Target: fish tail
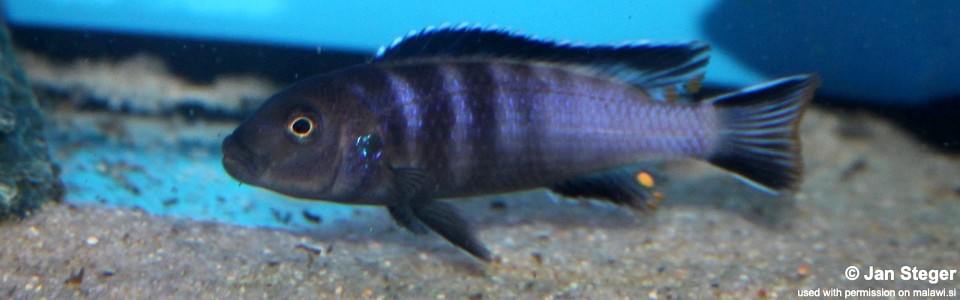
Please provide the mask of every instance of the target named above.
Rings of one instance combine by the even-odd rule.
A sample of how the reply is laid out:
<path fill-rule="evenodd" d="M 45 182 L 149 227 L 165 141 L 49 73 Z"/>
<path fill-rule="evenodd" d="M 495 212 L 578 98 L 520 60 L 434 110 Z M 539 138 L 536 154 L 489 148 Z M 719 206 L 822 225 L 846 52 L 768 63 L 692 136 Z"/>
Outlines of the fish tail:
<path fill-rule="evenodd" d="M 798 135 L 798 125 L 807 104 L 813 96 L 813 92 L 819 84 L 819 78 L 815 75 L 810 74 L 787 77 L 745 88 L 739 91 L 719 96 L 707 101 L 716 107 L 720 125 L 720 140 L 714 151 L 707 156 L 707 160 L 712 164 L 736 174 L 739 178 L 760 189 L 774 194 L 783 190 L 795 190 L 800 182 L 802 171 L 801 147 Z"/>

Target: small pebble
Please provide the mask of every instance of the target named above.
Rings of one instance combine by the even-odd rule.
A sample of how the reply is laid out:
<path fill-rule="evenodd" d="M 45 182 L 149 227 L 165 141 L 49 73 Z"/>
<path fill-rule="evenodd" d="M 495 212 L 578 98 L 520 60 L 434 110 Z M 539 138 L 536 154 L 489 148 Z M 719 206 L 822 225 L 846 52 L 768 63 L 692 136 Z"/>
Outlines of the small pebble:
<path fill-rule="evenodd" d="M 278 259 L 274 258 L 267 261 L 267 265 L 270 267 L 275 267 L 277 266 L 282 262 Z"/>
<path fill-rule="evenodd" d="M 764 299 L 767 298 L 768 295 L 765 289 L 762 288 L 758 290 L 757 293 L 758 298 Z"/>
<path fill-rule="evenodd" d="M 95 236 L 88 236 L 85 241 L 87 245 L 91 246 L 95 246 L 99 243 L 99 239 Z"/>
<path fill-rule="evenodd" d="M 303 215 L 304 219 L 312 223 L 316 224 L 320 224 L 324 221 L 323 220 L 321 215 L 315 214 L 312 213 L 307 210 L 303 210 L 302 213 L 302 217 Z"/>
<path fill-rule="evenodd" d="M 71 272 L 69 277 L 66 278 L 68 279 L 62 282 L 68 286 L 75 287 L 77 287 L 84 283 L 83 282 L 83 273 L 87 270 L 83 268 L 79 268 L 81 270 L 75 273 Z"/>
<path fill-rule="evenodd" d="M 28 228 L 28 233 L 30 237 L 39 237 L 40 235 L 40 231 L 36 226 L 32 226 Z"/>
<path fill-rule="evenodd" d="M 818 243 L 820 242 L 813 244 L 813 250 L 816 252 L 821 253 L 828 249 L 824 243 Z"/>
<path fill-rule="evenodd" d="M 32 276 L 29 281 L 25 284 L 24 289 L 28 291 L 34 290 L 35 289 L 38 291 L 42 289 L 42 285 L 40 282 L 40 278 L 37 276 Z"/>
<path fill-rule="evenodd" d="M 490 209 L 494 211 L 504 211 L 506 208 L 506 203 L 502 200 L 497 200 L 490 202 Z"/>
<path fill-rule="evenodd" d="M 538 252 L 532 252 L 531 255 L 531 257 L 536 265 L 542 265 L 543 261 L 542 254 Z"/>
<path fill-rule="evenodd" d="M 801 277 L 805 277 L 810 275 L 810 265 L 806 263 L 801 263 L 797 268 L 796 273 Z"/>
<path fill-rule="evenodd" d="M 166 208 L 169 208 L 177 204 L 179 201 L 177 198 L 173 197 L 174 198 L 169 198 L 162 201 L 162 205 Z"/>
<path fill-rule="evenodd" d="M 536 236 L 536 240 L 539 242 L 548 242 L 550 239 L 550 234 L 548 233 L 541 233 Z"/>
<path fill-rule="evenodd" d="M 319 255 L 323 253 L 323 249 L 320 247 L 312 245 L 305 243 L 297 243 L 299 244 L 295 245 L 295 249 L 300 249 L 305 251 L 313 255 Z"/>

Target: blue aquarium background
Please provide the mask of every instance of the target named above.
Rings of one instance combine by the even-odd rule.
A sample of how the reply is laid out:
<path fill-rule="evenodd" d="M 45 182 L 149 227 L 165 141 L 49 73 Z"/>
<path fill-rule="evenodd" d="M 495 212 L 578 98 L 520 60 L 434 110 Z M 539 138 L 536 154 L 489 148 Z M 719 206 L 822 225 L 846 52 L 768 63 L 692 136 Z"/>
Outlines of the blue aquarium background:
<path fill-rule="evenodd" d="M 568 1 L 316 1 L 309 0 L 167 1 L 100 0 L 6 0 L 10 22 L 22 25 L 91 29 L 139 34 L 268 43 L 310 48 L 373 53 L 378 47 L 407 32 L 431 25 L 466 22 L 502 26 L 548 38 L 593 43 L 615 43 L 645 39 L 661 41 L 703 40 L 714 46 L 706 81 L 711 84 L 741 86 L 786 74 L 816 72 L 823 77 L 822 93 L 858 101 L 892 103 L 922 103 L 960 94 L 960 61 L 956 54 L 960 46 L 960 12 L 952 1 L 750 1 L 728 0 Z"/>

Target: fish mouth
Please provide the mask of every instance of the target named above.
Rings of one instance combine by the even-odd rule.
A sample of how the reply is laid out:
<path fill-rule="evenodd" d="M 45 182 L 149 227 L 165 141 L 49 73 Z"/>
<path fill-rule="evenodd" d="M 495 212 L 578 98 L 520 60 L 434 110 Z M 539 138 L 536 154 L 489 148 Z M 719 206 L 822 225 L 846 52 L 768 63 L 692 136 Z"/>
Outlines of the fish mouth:
<path fill-rule="evenodd" d="M 258 170 L 253 154 L 250 150 L 237 140 L 237 138 L 232 134 L 226 138 L 222 144 L 222 149 L 223 155 L 222 164 L 227 174 L 241 182 L 256 185 Z"/>

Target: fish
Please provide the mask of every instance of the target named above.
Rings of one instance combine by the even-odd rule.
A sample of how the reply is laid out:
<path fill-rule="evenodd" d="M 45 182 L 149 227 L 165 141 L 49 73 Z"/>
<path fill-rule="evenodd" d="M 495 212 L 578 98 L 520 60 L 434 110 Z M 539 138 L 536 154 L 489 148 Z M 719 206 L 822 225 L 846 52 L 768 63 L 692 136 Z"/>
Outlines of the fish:
<path fill-rule="evenodd" d="M 384 207 L 398 225 L 419 236 L 433 232 L 474 257 L 489 263 L 493 256 L 449 199 L 547 188 L 561 195 L 605 201 L 639 209 L 650 203 L 651 176 L 637 173 L 637 167 L 650 162 L 684 159 L 707 161 L 759 189 L 773 193 L 796 191 L 803 176 L 798 124 L 820 81 L 814 73 L 780 78 L 717 96 L 698 98 L 697 93 L 709 59 L 709 45 L 698 41 L 662 43 L 643 41 L 614 45 L 582 45 L 522 35 L 504 29 L 474 26 L 439 26 L 411 32 L 379 50 L 370 62 L 318 75 L 296 82 L 270 97 L 222 141 L 223 165 L 227 173 L 238 181 L 297 198 Z"/>

